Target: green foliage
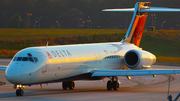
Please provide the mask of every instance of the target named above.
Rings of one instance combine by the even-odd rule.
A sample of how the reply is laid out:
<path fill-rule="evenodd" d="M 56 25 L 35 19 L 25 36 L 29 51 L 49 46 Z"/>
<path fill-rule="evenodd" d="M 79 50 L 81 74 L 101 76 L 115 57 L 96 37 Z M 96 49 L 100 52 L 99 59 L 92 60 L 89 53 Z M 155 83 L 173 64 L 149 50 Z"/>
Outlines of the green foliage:
<path fill-rule="evenodd" d="M 155 54 L 156 56 L 173 57 L 180 57 L 179 50 L 180 52 L 180 46 L 179 48 L 180 42 L 180 30 L 176 31 L 178 30 L 165 30 L 163 31 L 147 32 L 145 31 L 142 37 L 141 44 L 140 42 L 140 47 L 144 48 L 143 49 Z"/>
<path fill-rule="evenodd" d="M 60 28 L 74 28 L 74 26 L 78 26 L 76 27 L 80 26 L 81 22 L 80 24 L 81 19 L 82 21 L 83 13 L 74 8 L 73 8 L 71 9 L 70 9 L 66 12 L 61 14 L 58 18 L 60 22 L 62 27 Z M 80 23 L 79 24 L 79 25 L 76 24 Z"/>
<path fill-rule="evenodd" d="M 126 22 L 125 18 L 127 18 L 128 16 L 127 23 L 129 25 L 132 15 L 132 13 L 116 12 L 102 12 L 102 9 L 111 8 L 125 8 L 130 7 L 130 8 L 134 7 L 135 3 L 140 1 L 138 0 L 0 0 L 0 10 L 1 8 L 0 17 L 0 28 L 4 28 L 7 27 L 11 28 L 16 28 L 18 24 L 16 24 L 16 25 L 12 23 L 10 27 L 9 27 L 10 23 L 6 26 L 6 21 L 10 19 L 13 15 L 19 14 L 23 19 L 27 19 L 27 17 L 26 13 L 31 13 L 32 15 L 30 18 L 31 27 L 32 29 L 34 22 L 38 21 L 37 17 L 42 17 L 41 21 L 40 22 L 41 28 L 50 28 L 50 26 L 57 26 L 56 20 L 60 22 L 61 28 L 78 28 L 79 24 L 85 21 L 84 26 L 86 26 L 86 27 L 83 28 L 87 28 L 87 23 L 86 20 L 88 20 L 88 16 L 90 16 L 92 29 L 93 28 L 100 28 L 104 29 L 109 28 L 116 28 L 125 29 Z M 160 29 L 161 25 L 163 21 L 166 21 L 166 25 L 165 23 L 163 27 L 165 29 L 170 29 L 171 26 L 174 29 L 179 29 L 180 27 L 178 25 L 180 21 L 178 17 L 180 13 L 156 13 L 156 29 Z M 166 2 L 163 1 L 165 0 L 150 0 L 148 1 L 152 2 L 151 6 L 174 7 L 176 8 L 179 7 L 180 3 L 178 0 L 166 0 Z M 152 24 L 152 18 L 149 14 L 145 28 L 146 28 Z M 78 18 L 82 18 L 83 19 L 79 22 Z M 142 1 L 146 1 L 144 0 L 139 0 Z"/>
<path fill-rule="evenodd" d="M 9 20 L 7 20 L 6 25 L 8 28 L 18 28 L 19 25 L 20 25 L 20 28 L 24 28 L 25 27 L 25 20 L 21 18 L 18 17 L 21 17 L 17 14 L 12 16 Z M 18 25 L 18 24 L 20 24 Z"/>

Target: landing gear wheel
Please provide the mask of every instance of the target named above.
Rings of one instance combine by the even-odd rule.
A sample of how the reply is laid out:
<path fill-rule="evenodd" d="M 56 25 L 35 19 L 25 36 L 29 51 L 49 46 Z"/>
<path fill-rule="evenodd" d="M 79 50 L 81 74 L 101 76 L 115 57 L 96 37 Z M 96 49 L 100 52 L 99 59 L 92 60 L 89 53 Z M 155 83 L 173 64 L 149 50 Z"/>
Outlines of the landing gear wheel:
<path fill-rule="evenodd" d="M 72 90 L 73 90 L 75 86 L 75 82 L 73 81 L 68 82 L 69 84 L 69 89 Z"/>
<path fill-rule="evenodd" d="M 16 95 L 19 96 L 23 96 L 24 92 L 22 89 L 17 89 L 16 91 Z"/>
<path fill-rule="evenodd" d="M 112 81 L 110 79 L 107 83 L 107 90 L 112 90 L 113 86 L 112 85 Z"/>
<path fill-rule="evenodd" d="M 21 97 L 22 96 L 24 95 L 24 92 L 21 88 L 19 93 Z"/>
<path fill-rule="evenodd" d="M 113 87 L 114 90 L 118 90 L 119 88 L 119 83 L 116 81 L 115 81 L 112 83 Z"/>
<path fill-rule="evenodd" d="M 18 88 L 16 91 L 16 96 L 21 96 L 19 94 L 20 90 Z"/>
<path fill-rule="evenodd" d="M 64 82 L 62 83 L 62 87 L 65 91 L 66 90 L 69 88 L 71 90 L 73 90 L 75 86 L 75 82 L 74 81 L 70 81 L 68 82 Z"/>
<path fill-rule="evenodd" d="M 63 82 L 62 84 L 62 88 L 65 90 L 69 89 L 68 88 L 68 82 Z"/>

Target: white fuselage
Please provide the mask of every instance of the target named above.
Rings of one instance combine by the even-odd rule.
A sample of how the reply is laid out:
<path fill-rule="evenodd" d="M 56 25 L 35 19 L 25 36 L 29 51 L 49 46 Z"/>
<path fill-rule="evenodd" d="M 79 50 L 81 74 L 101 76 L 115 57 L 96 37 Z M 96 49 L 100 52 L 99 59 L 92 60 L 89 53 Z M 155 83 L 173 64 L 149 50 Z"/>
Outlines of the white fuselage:
<path fill-rule="evenodd" d="M 132 44 L 117 42 L 111 43 L 89 44 L 66 45 L 58 46 L 36 47 L 27 48 L 20 51 L 14 56 L 14 58 L 9 65 L 6 71 L 6 79 L 10 82 L 14 84 L 23 84 L 27 85 L 43 83 L 55 82 L 64 81 L 70 79 L 76 80 L 83 79 L 88 79 L 85 74 L 91 73 L 91 71 L 96 70 L 115 69 L 119 69 L 123 67 L 124 65 L 124 60 L 123 60 L 125 53 L 129 50 L 135 49 L 136 50 L 140 50 L 140 48 Z"/>

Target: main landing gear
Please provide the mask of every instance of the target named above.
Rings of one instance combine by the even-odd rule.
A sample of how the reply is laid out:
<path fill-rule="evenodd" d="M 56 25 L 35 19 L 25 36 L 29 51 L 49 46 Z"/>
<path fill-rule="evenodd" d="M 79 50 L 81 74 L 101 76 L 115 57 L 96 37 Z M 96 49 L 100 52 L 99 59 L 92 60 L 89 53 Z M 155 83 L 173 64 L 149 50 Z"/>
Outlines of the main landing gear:
<path fill-rule="evenodd" d="M 63 82 L 62 85 L 63 89 L 66 90 L 69 88 L 71 90 L 73 90 L 75 86 L 75 82 L 73 81 L 69 81 L 67 82 Z"/>
<path fill-rule="evenodd" d="M 16 96 L 23 96 L 24 95 L 24 91 L 22 90 L 26 87 L 22 85 L 14 85 L 13 89 L 14 87 L 14 89 L 18 88 L 16 91 Z"/>
<path fill-rule="evenodd" d="M 120 82 L 117 77 L 117 76 L 113 77 L 109 78 L 111 77 L 108 78 L 112 79 L 108 81 L 107 84 L 107 90 L 114 90 L 112 89 L 117 90 L 119 89 L 119 86 Z M 116 78 L 116 82 L 115 80 Z"/>

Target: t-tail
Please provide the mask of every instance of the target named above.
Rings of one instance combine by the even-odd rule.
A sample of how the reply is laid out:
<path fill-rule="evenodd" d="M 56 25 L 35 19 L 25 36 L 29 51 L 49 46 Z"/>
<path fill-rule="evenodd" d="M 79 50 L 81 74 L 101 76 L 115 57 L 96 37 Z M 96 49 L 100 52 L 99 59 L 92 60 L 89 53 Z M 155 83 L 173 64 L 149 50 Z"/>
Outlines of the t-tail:
<path fill-rule="evenodd" d="M 139 2 L 135 4 L 135 8 L 131 8 L 119 9 L 106 9 L 102 11 L 110 11 L 127 12 L 134 12 L 133 17 L 132 19 L 129 27 L 125 37 L 123 38 L 121 42 L 130 43 L 135 44 L 133 45 L 139 46 L 140 44 L 141 39 L 144 28 L 146 21 L 147 15 L 148 17 L 148 12 L 180 12 L 180 9 L 169 8 L 163 7 L 150 7 L 151 2 Z"/>

